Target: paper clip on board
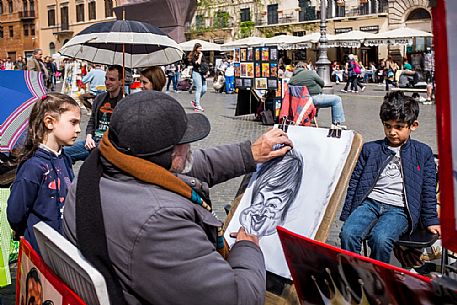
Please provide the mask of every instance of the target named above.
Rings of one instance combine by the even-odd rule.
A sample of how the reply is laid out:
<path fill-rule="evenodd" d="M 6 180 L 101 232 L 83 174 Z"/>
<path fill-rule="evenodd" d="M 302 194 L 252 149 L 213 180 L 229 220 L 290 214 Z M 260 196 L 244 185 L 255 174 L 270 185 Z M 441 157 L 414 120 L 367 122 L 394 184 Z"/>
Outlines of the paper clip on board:
<path fill-rule="evenodd" d="M 334 125 L 333 124 L 329 131 L 326 137 L 341 138 L 342 129 L 340 125 L 338 124 Z M 284 116 L 281 124 L 278 125 L 278 128 L 282 130 L 287 133 L 288 126 L 290 126 L 286 123 L 287 121 L 287 117 Z"/>

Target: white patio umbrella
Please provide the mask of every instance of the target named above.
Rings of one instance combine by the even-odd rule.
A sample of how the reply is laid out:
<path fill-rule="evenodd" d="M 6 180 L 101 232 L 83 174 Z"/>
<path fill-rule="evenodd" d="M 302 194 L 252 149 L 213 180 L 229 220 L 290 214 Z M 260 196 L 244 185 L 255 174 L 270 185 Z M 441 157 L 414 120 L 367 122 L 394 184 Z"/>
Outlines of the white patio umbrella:
<path fill-rule="evenodd" d="M 369 38 L 365 40 L 364 44 L 368 46 L 386 44 L 395 45 L 399 45 L 412 44 L 412 39 L 418 37 L 434 37 L 431 33 L 419 30 L 412 28 L 403 27 L 392 30 L 375 34 L 375 37 Z"/>
<path fill-rule="evenodd" d="M 202 45 L 202 50 L 205 51 L 220 51 L 221 49 L 221 44 L 213 43 L 198 39 L 194 39 L 189 41 L 183 42 L 179 44 L 183 51 L 192 51 L 195 44 L 198 43 Z"/>
<path fill-rule="evenodd" d="M 254 37 L 249 37 L 241 39 L 226 43 L 221 46 L 221 50 L 231 50 L 235 48 L 246 47 L 259 46 L 263 46 L 265 42 L 266 38 L 259 37 L 253 36 Z"/>
<path fill-rule="evenodd" d="M 360 47 L 362 42 L 366 39 L 371 39 L 376 38 L 376 34 L 357 30 L 353 30 L 348 32 L 334 35 L 332 45 L 338 47 L 353 47 L 358 48 Z"/>
<path fill-rule="evenodd" d="M 301 41 L 301 37 L 288 35 L 280 35 L 269 38 L 265 38 L 265 40 L 264 44 L 267 46 L 278 46 L 278 49 L 295 49 L 297 44 Z"/>

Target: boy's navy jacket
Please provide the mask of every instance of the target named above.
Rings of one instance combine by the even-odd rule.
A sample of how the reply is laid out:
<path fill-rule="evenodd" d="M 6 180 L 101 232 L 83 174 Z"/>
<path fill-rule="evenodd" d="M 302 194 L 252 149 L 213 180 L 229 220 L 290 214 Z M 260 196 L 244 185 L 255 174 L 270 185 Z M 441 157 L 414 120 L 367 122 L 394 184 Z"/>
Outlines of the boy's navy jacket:
<path fill-rule="evenodd" d="M 406 194 L 406 201 L 411 227 L 411 232 L 414 230 L 420 221 L 424 227 L 439 224 L 436 208 L 436 170 L 433 153 L 430 147 L 423 143 L 410 139 L 402 145 L 400 152 L 402 167 L 404 187 Z M 365 143 L 355 168 L 350 180 L 346 198 L 340 218 L 344 222 L 349 216 L 368 196 L 375 185 L 381 173 L 384 168 L 396 153 L 388 148 L 388 141 L 385 139 Z"/>
<path fill-rule="evenodd" d="M 70 158 L 62 152 L 59 156 L 45 149 L 38 148 L 32 157 L 20 164 L 17 170 L 16 178 L 12 186 L 7 208 L 7 217 L 12 229 L 15 231 L 17 236 L 24 236 L 34 249 L 39 252 L 38 246 L 33 231 L 33 225 L 41 221 L 45 222 L 59 232 L 62 232 L 62 216 L 64 201 L 69 187 L 74 177 Z"/>

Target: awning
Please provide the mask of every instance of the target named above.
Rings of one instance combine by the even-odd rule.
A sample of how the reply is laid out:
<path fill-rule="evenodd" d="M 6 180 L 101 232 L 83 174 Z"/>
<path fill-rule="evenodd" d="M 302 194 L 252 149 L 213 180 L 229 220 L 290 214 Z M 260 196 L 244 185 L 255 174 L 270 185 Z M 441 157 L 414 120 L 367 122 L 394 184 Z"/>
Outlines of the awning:
<path fill-rule="evenodd" d="M 194 46 L 196 43 L 200 43 L 202 46 L 202 50 L 205 51 L 220 51 L 221 49 L 221 44 L 213 43 L 198 39 L 194 39 L 189 41 L 183 42 L 179 44 L 183 51 L 192 51 Z"/>
<path fill-rule="evenodd" d="M 411 45 L 413 42 L 413 38 L 420 37 L 432 37 L 434 36 L 430 33 L 412 28 L 403 27 L 399 28 L 389 31 L 383 32 L 373 35 L 376 36 L 365 40 L 363 44 L 368 46 L 388 44 L 389 45 Z"/>

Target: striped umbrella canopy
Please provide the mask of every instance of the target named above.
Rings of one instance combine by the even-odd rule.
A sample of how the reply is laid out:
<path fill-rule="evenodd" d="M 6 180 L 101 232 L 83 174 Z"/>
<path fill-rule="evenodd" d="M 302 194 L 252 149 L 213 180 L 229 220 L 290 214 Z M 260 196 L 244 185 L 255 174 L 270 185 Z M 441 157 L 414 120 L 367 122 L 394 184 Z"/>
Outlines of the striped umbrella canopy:
<path fill-rule="evenodd" d="M 179 45 L 158 28 L 147 23 L 143 22 L 128 20 L 115 20 L 117 21 L 102 22 L 94 24 L 88 27 L 67 42 L 59 52 L 62 55 L 95 63 L 110 65 L 120 65 L 129 68 L 139 68 L 160 65 L 166 65 L 181 60 L 184 53 Z"/>
<path fill-rule="evenodd" d="M 0 102 L 0 152 L 7 152 L 11 151 L 22 133 L 27 127 L 29 116 L 33 105 L 42 98 L 46 94 L 41 73 L 33 71 L 16 71 L 6 70 L 0 72 Z"/>

